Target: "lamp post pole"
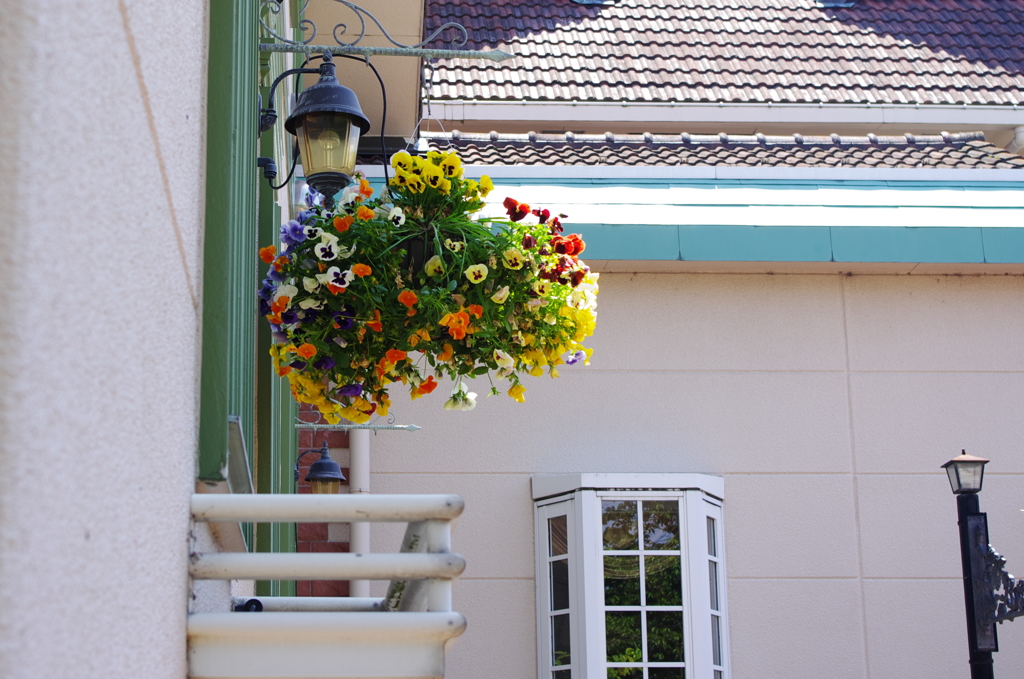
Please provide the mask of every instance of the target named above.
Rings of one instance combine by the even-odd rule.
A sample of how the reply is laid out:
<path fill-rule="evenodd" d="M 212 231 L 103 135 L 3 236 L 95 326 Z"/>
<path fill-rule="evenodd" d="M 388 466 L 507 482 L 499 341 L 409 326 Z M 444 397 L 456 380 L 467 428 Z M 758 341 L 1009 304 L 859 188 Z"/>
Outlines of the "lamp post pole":
<path fill-rule="evenodd" d="M 979 521 L 986 523 L 986 515 L 980 511 L 980 505 L 977 493 L 957 494 L 957 503 L 964 593 L 969 646 L 969 660 L 972 679 L 994 679 L 992 651 L 996 642 L 995 626 L 990 624 L 991 644 L 986 636 L 986 644 L 991 650 L 983 650 L 979 648 L 978 622 L 976 618 L 975 577 L 982 575 L 975 572 L 972 555 L 977 546 L 972 546 L 970 525 L 974 516 L 973 522 Z"/>

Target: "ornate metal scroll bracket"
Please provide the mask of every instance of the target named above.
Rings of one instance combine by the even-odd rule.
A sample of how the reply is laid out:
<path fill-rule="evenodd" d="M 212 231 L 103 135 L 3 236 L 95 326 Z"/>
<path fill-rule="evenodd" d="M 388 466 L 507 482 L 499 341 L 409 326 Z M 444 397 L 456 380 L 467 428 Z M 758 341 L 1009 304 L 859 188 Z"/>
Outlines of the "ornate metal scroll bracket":
<path fill-rule="evenodd" d="M 260 24 L 264 31 L 279 42 L 260 43 L 260 51 L 267 52 L 354 54 L 368 58 L 372 56 L 407 56 L 433 58 L 486 59 L 499 62 L 515 56 L 499 50 L 484 51 L 460 49 L 468 42 L 469 34 L 466 28 L 460 24 L 452 22 L 445 23 L 424 40 L 416 44 L 408 45 L 396 41 L 373 14 L 347 0 L 331 0 L 346 7 L 354 13 L 359 22 L 359 34 L 350 41 L 343 39 L 349 32 L 349 26 L 343 22 L 333 26 L 332 35 L 336 45 L 317 45 L 311 44 L 319 32 L 314 21 L 303 19 L 299 22 L 299 27 L 308 37 L 301 41 L 292 40 L 276 32 L 264 21 L 264 8 L 274 15 L 283 11 L 278 0 L 261 0 Z M 372 47 L 359 45 L 366 36 L 367 18 L 374 23 L 387 41 L 395 47 Z M 455 36 L 448 41 L 452 49 L 426 49 L 422 47 L 433 41 L 449 28 L 455 31 Z M 308 7 L 309 0 L 304 1 L 300 14 Z"/>
<path fill-rule="evenodd" d="M 995 622 L 1003 622 L 1024 615 L 1024 580 L 1017 580 L 1005 570 L 1006 559 L 994 550 L 991 545 L 985 544 L 982 553 L 982 570 L 979 584 L 984 590 L 980 599 L 979 612 L 984 616 L 981 621 L 990 623 Z"/>

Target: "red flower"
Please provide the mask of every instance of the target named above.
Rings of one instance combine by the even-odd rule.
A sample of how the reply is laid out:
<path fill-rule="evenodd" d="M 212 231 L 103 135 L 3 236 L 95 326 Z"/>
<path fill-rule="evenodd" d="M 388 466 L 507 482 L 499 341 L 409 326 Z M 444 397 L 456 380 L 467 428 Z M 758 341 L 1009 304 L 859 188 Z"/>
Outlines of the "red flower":
<path fill-rule="evenodd" d="M 535 237 L 529 234 L 525 234 L 523 238 L 522 243 L 523 248 L 528 249 L 532 249 L 537 245 L 537 241 Z"/>
<path fill-rule="evenodd" d="M 531 213 L 530 205 L 524 203 L 520 203 L 512 198 L 508 197 L 504 200 L 503 205 L 506 209 L 510 219 L 515 222 L 521 220 Z"/>
<path fill-rule="evenodd" d="M 533 215 L 537 216 L 540 224 L 545 224 L 550 217 L 550 211 L 547 209 L 536 209 L 532 211 Z"/>
<path fill-rule="evenodd" d="M 275 258 L 276 252 L 276 247 L 272 245 L 266 247 L 259 250 L 259 255 L 261 260 L 266 263 L 269 264 L 273 262 Z"/>

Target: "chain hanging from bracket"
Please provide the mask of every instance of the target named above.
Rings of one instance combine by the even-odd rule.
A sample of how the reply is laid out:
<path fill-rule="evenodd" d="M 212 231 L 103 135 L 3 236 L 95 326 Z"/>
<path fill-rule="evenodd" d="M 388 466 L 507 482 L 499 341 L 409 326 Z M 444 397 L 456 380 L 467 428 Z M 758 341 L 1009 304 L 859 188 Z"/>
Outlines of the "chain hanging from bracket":
<path fill-rule="evenodd" d="M 358 19 L 360 28 L 358 36 L 347 42 L 342 38 L 349 33 L 349 25 L 340 22 L 332 29 L 332 36 L 337 45 L 317 45 L 311 44 L 318 34 L 316 23 L 304 17 L 298 24 L 303 34 L 310 33 L 303 41 L 290 40 L 274 31 L 263 19 L 263 8 L 277 15 L 283 10 L 279 0 L 261 0 L 260 24 L 267 34 L 280 42 L 260 43 L 259 47 L 262 52 L 320 53 L 327 52 L 334 54 L 354 54 L 366 57 L 377 56 L 406 56 L 430 58 L 486 59 L 498 62 L 515 57 L 511 54 L 500 50 L 483 51 L 459 49 L 468 43 L 469 34 L 466 28 L 460 24 L 452 22 L 445 23 L 424 40 L 412 45 L 405 45 L 395 40 L 373 14 L 348 0 L 331 0 L 350 9 Z M 367 18 L 377 26 L 383 35 L 394 47 L 373 47 L 359 45 L 366 36 Z M 449 42 L 453 49 L 426 49 L 422 47 L 433 41 L 448 28 L 457 33 Z M 299 13 L 303 15 L 311 0 L 304 0 Z"/>

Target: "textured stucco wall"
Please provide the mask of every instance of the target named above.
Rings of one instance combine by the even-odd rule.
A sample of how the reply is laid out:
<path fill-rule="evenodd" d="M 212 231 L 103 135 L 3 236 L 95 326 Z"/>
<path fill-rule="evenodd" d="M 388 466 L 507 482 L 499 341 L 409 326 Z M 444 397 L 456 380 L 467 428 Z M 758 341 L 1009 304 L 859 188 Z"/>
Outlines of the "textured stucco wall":
<path fill-rule="evenodd" d="M 995 547 L 1007 556 L 1011 572 L 1023 565 L 1024 492 L 1024 277 L 984 277 L 667 274 L 603 275 L 593 365 L 561 368 L 561 379 L 528 379 L 527 404 L 482 396 L 473 413 L 444 413 L 442 391 L 413 403 L 396 397 L 396 421 L 424 426 L 418 433 L 382 433 L 372 440 L 373 492 L 456 492 L 467 498 L 467 508 L 454 534 L 454 548 L 468 558 L 468 569 L 456 588 L 455 605 L 470 622 L 450 653 L 448 677 L 509 679 L 536 676 L 531 473 L 600 472 L 701 472 L 724 475 L 732 660 L 735 679 L 955 678 L 968 675 L 954 497 L 939 466 L 962 448 L 992 459 L 981 499 Z M 1024 622 L 1001 626 L 997 674 L 1024 667 Z M 375 550 L 397 542 L 396 531 L 384 527 L 375 538 Z"/>
<path fill-rule="evenodd" d="M 184 627 L 187 595 L 188 501 L 194 479 L 201 233 L 204 175 L 206 4 L 198 0 L 175 2 L 41 0 L 33 3 L 5 3 L 0 33 L 0 233 L 4 246 L 0 253 L 0 356 L 0 677 L 181 678 L 186 672 Z"/>

